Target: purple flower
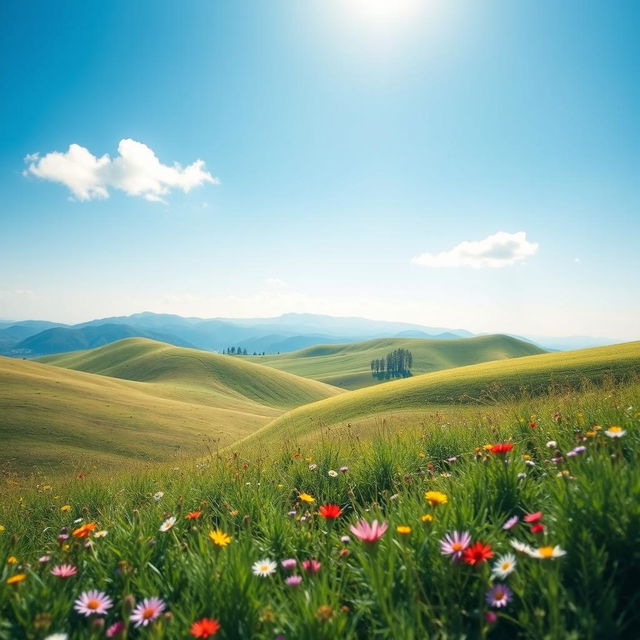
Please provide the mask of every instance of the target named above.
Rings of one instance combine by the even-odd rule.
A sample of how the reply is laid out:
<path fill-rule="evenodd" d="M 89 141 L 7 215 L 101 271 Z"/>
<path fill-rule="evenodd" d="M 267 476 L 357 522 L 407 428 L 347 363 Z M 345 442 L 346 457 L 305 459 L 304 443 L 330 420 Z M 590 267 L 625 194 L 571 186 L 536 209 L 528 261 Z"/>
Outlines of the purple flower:
<path fill-rule="evenodd" d="M 506 584 L 498 583 L 493 586 L 486 594 L 486 602 L 491 606 L 497 608 L 505 607 L 508 603 L 513 595 L 512 592 Z"/>
<path fill-rule="evenodd" d="M 519 521 L 519 516 L 515 515 L 514 515 L 505 522 L 502 527 L 503 530 L 509 530 L 513 528 Z"/>
<path fill-rule="evenodd" d="M 112 638 L 123 633 L 127 625 L 122 621 L 117 621 L 108 627 L 105 634 L 107 638 Z"/>
<path fill-rule="evenodd" d="M 146 598 L 140 603 L 136 607 L 130 615 L 130 620 L 134 623 L 134 627 L 147 626 L 158 618 L 165 609 L 166 606 L 163 600 L 157 597 L 150 598 Z"/>

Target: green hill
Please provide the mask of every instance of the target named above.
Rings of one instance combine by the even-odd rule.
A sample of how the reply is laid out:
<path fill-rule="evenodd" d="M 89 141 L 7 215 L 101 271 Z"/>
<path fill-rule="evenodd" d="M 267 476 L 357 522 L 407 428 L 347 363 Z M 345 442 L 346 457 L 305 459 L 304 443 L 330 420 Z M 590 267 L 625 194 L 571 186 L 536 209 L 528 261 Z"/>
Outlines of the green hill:
<path fill-rule="evenodd" d="M 618 379 L 637 378 L 640 373 L 640 341 L 623 344 L 568 352 L 544 354 L 503 361 L 498 361 L 461 367 L 390 382 L 386 384 L 353 391 L 297 408 L 279 417 L 244 441 L 242 446 L 263 446 L 266 442 L 312 438 L 328 427 L 371 416 L 396 412 L 424 411 L 435 406 L 474 404 L 492 401 L 496 398 L 503 400 L 526 393 L 535 395 L 547 392 L 551 386 L 578 388 L 587 380 L 599 384 L 608 377 Z"/>
<path fill-rule="evenodd" d="M 400 348 L 410 350 L 413 356 L 412 375 L 495 360 L 541 354 L 545 351 L 530 343 L 504 335 L 491 335 L 470 338 L 450 339 L 386 338 L 346 344 L 320 345 L 285 354 L 249 358 L 254 361 L 301 376 L 319 380 L 329 384 L 348 389 L 355 389 L 384 382 L 372 376 L 370 365 L 372 360 L 385 357 L 387 353 Z"/>
<path fill-rule="evenodd" d="M 0 461 L 5 470 L 27 472 L 37 467 L 61 470 L 91 466 L 114 467 L 141 460 L 158 461 L 181 455 L 201 456 L 207 453 L 207 443 L 229 444 L 251 433 L 287 409 L 340 393 L 339 389 L 269 368 L 223 356 L 175 347 L 145 339 L 128 339 L 95 350 L 46 358 L 50 364 L 0 357 L 0 437 L 3 444 Z"/>

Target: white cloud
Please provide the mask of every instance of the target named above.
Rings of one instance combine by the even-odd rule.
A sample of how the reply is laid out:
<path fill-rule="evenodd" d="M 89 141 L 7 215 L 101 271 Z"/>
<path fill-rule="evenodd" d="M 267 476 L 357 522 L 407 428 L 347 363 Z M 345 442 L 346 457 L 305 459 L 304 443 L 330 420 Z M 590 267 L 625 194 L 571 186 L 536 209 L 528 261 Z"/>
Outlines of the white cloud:
<path fill-rule="evenodd" d="M 77 144 L 71 144 L 66 152 L 51 152 L 41 157 L 38 153 L 25 156 L 28 166 L 24 174 L 63 184 L 69 188 L 75 198 L 82 201 L 109 197 L 109 188 L 118 189 L 132 196 L 140 196 L 151 201 L 163 201 L 163 197 L 173 189 L 182 189 L 185 193 L 196 187 L 206 183 L 218 184 L 218 180 L 205 169 L 205 163 L 200 159 L 183 168 L 177 162 L 170 166 L 161 163 L 151 148 L 144 144 L 131 139 L 122 139 L 118 145 L 118 155 L 112 159 L 108 154 L 99 157 L 95 156 L 87 149 Z"/>
<path fill-rule="evenodd" d="M 447 267 L 498 268 L 511 265 L 537 253 L 539 244 L 527 241 L 526 232 L 508 233 L 500 231 L 480 241 L 464 241 L 449 250 L 435 254 L 425 253 L 413 258 L 412 263 L 428 267 Z"/>

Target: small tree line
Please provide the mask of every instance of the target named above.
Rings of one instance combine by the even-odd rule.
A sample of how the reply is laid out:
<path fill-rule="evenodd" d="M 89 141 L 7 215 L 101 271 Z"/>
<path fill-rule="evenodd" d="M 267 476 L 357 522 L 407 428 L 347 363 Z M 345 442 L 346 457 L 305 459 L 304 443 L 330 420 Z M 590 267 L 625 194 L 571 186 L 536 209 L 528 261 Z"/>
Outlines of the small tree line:
<path fill-rule="evenodd" d="M 411 369 L 413 362 L 413 357 L 411 352 L 406 349 L 396 349 L 382 358 L 374 359 L 371 362 L 371 368 L 372 376 L 381 379 L 388 379 L 394 377 L 407 377 L 411 375 Z"/>

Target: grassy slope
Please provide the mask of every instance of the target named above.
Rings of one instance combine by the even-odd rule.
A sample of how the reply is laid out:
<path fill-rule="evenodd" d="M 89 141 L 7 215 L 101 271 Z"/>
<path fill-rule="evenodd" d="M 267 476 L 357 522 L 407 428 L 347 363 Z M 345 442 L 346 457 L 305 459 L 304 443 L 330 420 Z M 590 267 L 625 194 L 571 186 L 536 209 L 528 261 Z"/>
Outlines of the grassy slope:
<path fill-rule="evenodd" d="M 130 339 L 95 350 L 64 356 L 68 366 L 73 362 L 113 375 L 137 377 L 144 380 L 128 380 L 58 367 L 36 362 L 0 357 L 0 440 L 3 444 L 0 460 L 5 469 L 23 472 L 45 467 L 55 469 L 102 467 L 120 467 L 133 461 L 148 460 L 152 461 L 167 460 L 178 454 L 199 455 L 206 453 L 206 443 L 218 438 L 221 445 L 229 444 L 262 426 L 287 408 L 340 392 L 326 385 L 230 358 L 182 349 L 143 339 Z"/>
<path fill-rule="evenodd" d="M 567 352 L 546 354 L 505 361 L 491 362 L 457 368 L 390 382 L 383 385 L 357 390 L 295 409 L 277 418 L 267 426 L 253 434 L 243 442 L 243 446 L 253 446 L 284 439 L 311 438 L 329 426 L 382 413 L 425 410 L 429 405 L 466 404 L 485 401 L 497 396 L 503 399 L 524 391 L 534 395 L 546 391 L 553 384 L 577 387 L 586 379 L 599 383 L 611 374 L 618 379 L 640 374 L 640 341 L 625 344 Z"/>
<path fill-rule="evenodd" d="M 354 389 L 381 383 L 370 374 L 370 360 L 385 357 L 388 352 L 401 348 L 412 351 L 414 362 L 413 375 L 488 361 L 539 354 L 545 351 L 531 344 L 502 334 L 470 338 L 454 339 L 385 338 L 354 343 L 335 345 L 321 345 L 286 354 L 256 357 L 251 357 L 252 361 L 259 362 L 272 367 L 348 389 Z"/>

